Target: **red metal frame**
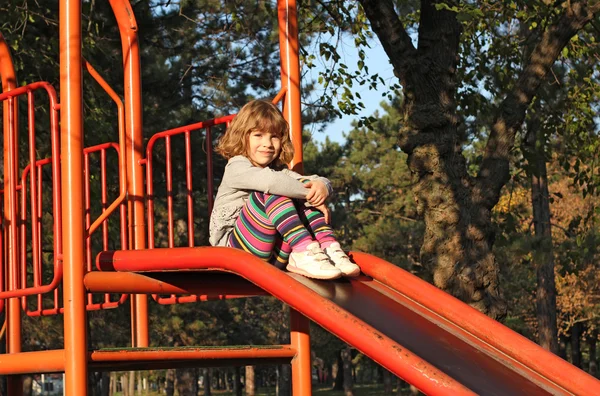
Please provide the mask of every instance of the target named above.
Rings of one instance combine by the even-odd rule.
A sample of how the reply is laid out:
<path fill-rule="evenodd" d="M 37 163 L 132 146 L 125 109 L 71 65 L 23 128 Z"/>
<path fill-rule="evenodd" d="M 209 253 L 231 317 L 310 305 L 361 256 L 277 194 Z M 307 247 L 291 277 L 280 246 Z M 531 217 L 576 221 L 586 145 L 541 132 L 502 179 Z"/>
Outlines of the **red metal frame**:
<path fill-rule="evenodd" d="M 41 172 L 44 165 L 51 164 L 52 184 L 52 196 L 54 219 L 61 218 L 61 208 L 58 135 L 58 102 L 55 90 L 48 82 L 37 82 L 0 94 L 0 102 L 27 95 L 28 112 L 29 158 L 30 164 L 23 171 L 20 184 L 14 188 L 21 193 L 20 222 L 20 261 L 17 268 L 11 271 L 19 274 L 20 282 L 17 288 L 6 291 L 0 290 L 0 298 L 22 297 L 21 305 L 29 316 L 49 315 L 63 312 L 58 303 L 58 287 L 62 279 L 62 258 L 61 221 L 55 221 L 52 232 L 54 241 L 53 250 L 54 254 L 52 282 L 42 285 L 43 266 L 41 261 L 42 243 L 42 223 L 39 215 L 42 211 L 42 183 Z M 108 225 L 107 218 L 120 204 L 122 215 L 122 247 L 126 240 L 126 232 L 124 211 L 125 207 L 122 203 L 126 195 L 125 164 L 119 152 L 124 150 L 125 143 L 123 105 L 116 94 L 89 64 L 84 62 L 90 73 L 115 101 L 118 108 L 120 145 L 108 144 L 84 149 L 86 164 L 89 154 L 99 151 L 104 159 L 107 147 L 114 148 L 118 154 L 121 184 L 119 197 L 108 207 L 104 204 L 102 213 L 91 226 L 86 216 L 89 237 L 102 223 L 105 241 L 108 237 Z M 43 160 L 36 160 L 36 145 L 34 99 L 33 93 L 38 90 L 45 90 L 48 96 L 50 105 L 50 129 L 52 158 Z M 117 302 L 105 297 L 105 302 L 93 304 L 89 295 L 86 310 L 113 308 L 124 302 L 127 297 L 123 295 Z M 32 264 L 33 286 L 27 287 L 27 228 L 31 229 Z M 42 295 L 54 291 L 53 308 L 43 309 Z M 37 309 L 32 311 L 28 309 L 26 296 L 37 295 Z M 27 227 L 27 180 L 29 176 L 29 190 L 31 225 Z M 101 169 L 103 198 L 106 194 L 105 161 Z M 88 245 L 88 262 L 90 269 L 93 255 Z M 89 194 L 89 177 L 86 181 L 86 194 Z M 85 211 L 89 214 L 90 203 L 88 199 Z M 31 163 L 35 164 L 36 172 L 31 172 Z M 106 241 L 105 249 L 109 248 Z M 5 271 L 0 271 L 1 277 Z M 87 167 L 86 174 L 90 175 Z"/>
<path fill-rule="evenodd" d="M 192 182 L 192 160 L 190 140 L 190 132 L 205 130 L 205 150 L 207 154 L 207 160 L 208 178 L 211 182 L 207 185 L 207 199 L 210 211 L 212 207 L 214 192 L 214 188 L 211 179 L 213 170 L 212 151 L 213 151 L 211 129 L 216 126 L 228 124 L 234 116 L 227 116 L 172 129 L 154 134 L 147 143 L 146 156 L 140 163 L 146 166 L 146 195 L 148 230 L 148 248 L 155 248 L 155 225 L 154 204 L 155 200 L 154 179 L 154 149 L 158 141 L 165 140 L 165 159 L 166 167 L 165 171 L 167 206 L 168 236 L 168 247 L 175 247 L 174 235 L 173 186 L 173 176 L 171 152 L 171 139 L 175 136 L 184 134 L 185 144 L 185 157 L 186 165 L 185 169 L 187 216 L 187 247 L 194 247 L 194 210 Z M 198 296 L 176 296 L 164 297 L 154 294 L 153 299 L 160 304 L 188 303 L 200 301 Z"/>
<path fill-rule="evenodd" d="M 18 217 L 16 197 L 16 190 L 18 170 L 18 153 L 16 149 L 18 141 L 18 112 L 17 103 L 11 98 L 3 102 L 3 127 L 4 143 L 3 150 L 4 158 L 3 211 L 3 236 L 4 240 L 3 261 L 7 276 L 5 280 L 8 291 L 18 289 L 18 274 L 14 272 L 18 265 L 18 248 L 17 243 L 18 239 L 16 221 Z M 18 298 L 11 298 L 6 305 L 5 324 L 7 353 L 21 353 L 21 316 Z M 18 87 L 10 51 L 2 35 L 0 33 L 0 75 L 2 79 L 2 89 L 4 93 L 13 90 Z M 10 376 L 7 382 L 7 392 L 13 395 L 21 395 L 22 389 L 20 377 Z"/>
<path fill-rule="evenodd" d="M 173 365 L 189 363 L 192 359 L 220 359 L 224 362 L 252 362 L 260 358 L 292 362 L 293 395 L 311 395 L 311 374 L 309 318 L 318 322 L 348 342 L 357 344 L 378 362 L 423 390 L 435 394 L 473 394 L 468 389 L 378 331 L 307 288 L 291 277 L 244 252 L 225 248 L 194 248 L 191 131 L 206 129 L 208 207 L 212 208 L 214 191 L 212 169 L 212 127 L 229 122 L 230 116 L 162 132 L 151 137 L 145 152 L 143 147 L 141 73 L 137 24 L 129 0 L 109 0 L 118 24 L 123 49 L 124 103 L 81 55 L 81 0 L 59 0 L 61 105 L 51 93 L 52 159 L 36 160 L 33 88 L 53 91 L 47 83 L 35 83 L 18 89 L 8 47 L 0 34 L 0 73 L 2 77 L 4 114 L 4 175 L 1 237 L 0 310 L 6 305 L 8 355 L 0 355 L 0 373 L 10 374 L 9 395 L 20 395 L 20 373 L 64 370 L 66 375 L 65 391 L 68 396 L 83 396 L 87 394 L 88 367 L 111 368 L 161 367 L 173 358 Z M 87 351 L 86 310 L 115 307 L 128 297 L 124 294 L 116 301 L 111 299 L 112 293 L 138 293 L 131 298 L 132 346 L 148 347 L 148 293 L 189 295 L 155 299 L 161 304 L 265 294 L 251 285 L 219 279 L 213 284 L 189 284 L 180 276 L 168 281 L 168 274 L 135 274 L 139 271 L 195 271 L 199 269 L 221 270 L 238 273 L 291 306 L 291 344 L 267 352 L 261 348 L 181 351 L 140 349 L 129 351 Z M 534 348 L 532 344 L 432 287 L 403 274 L 399 275 L 387 262 L 356 253 L 355 257 L 365 272 L 412 300 L 415 306 L 424 307 L 479 340 L 483 350 L 493 350 L 516 360 L 515 365 L 539 365 L 541 373 L 569 391 L 584 394 L 597 387 L 598 383 L 576 372 L 567 363 L 557 363 L 555 358 Z M 289 124 L 295 155 L 291 166 L 302 173 L 302 137 L 296 0 L 277 0 L 281 59 L 281 90 L 274 101 L 282 101 L 282 111 Z M 84 150 L 82 75 L 84 67 L 118 105 L 119 144 L 109 143 Z M 21 304 L 30 317 L 64 311 L 64 350 L 21 353 Z M 175 249 L 171 139 L 180 134 L 184 137 L 187 197 L 187 247 Z M 154 145 L 160 138 L 165 142 L 166 158 L 168 249 L 154 249 L 154 196 L 152 158 Z M 44 285 L 41 247 L 42 223 L 39 215 L 43 209 L 41 168 L 52 165 L 54 228 L 54 279 Z M 19 185 L 17 95 L 28 94 L 29 166 L 22 171 Z M 109 205 L 106 174 L 107 150 L 116 150 L 119 155 L 119 196 Z M 99 156 L 101 201 L 100 215 L 93 222 L 90 189 L 90 155 Z M 109 253 L 109 216 L 119 208 L 121 250 Z M 98 264 L 127 273 L 92 272 L 92 236 L 101 238 L 103 252 L 98 257 Z M 32 286 L 28 284 L 26 261 L 27 224 L 31 224 Z M 54 308 L 44 308 L 41 293 L 53 291 Z M 37 299 L 37 309 L 28 310 L 26 295 Z M 59 307 L 57 286 L 63 281 L 63 308 Z M 102 293 L 100 302 L 94 301 L 89 292 Z M 60 113 L 60 140 L 57 134 L 59 108 Z"/>

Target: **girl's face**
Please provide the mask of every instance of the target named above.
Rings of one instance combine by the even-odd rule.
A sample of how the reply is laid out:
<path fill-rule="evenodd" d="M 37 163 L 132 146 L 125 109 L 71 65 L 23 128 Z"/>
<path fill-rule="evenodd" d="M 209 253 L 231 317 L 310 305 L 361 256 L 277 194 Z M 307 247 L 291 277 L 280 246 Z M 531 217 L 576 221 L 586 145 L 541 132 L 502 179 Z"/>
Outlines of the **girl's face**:
<path fill-rule="evenodd" d="M 279 156 L 281 148 L 281 140 L 278 136 L 269 132 L 265 132 L 258 130 L 250 132 L 248 146 L 248 156 L 250 160 L 254 165 L 262 168 L 266 167 Z"/>

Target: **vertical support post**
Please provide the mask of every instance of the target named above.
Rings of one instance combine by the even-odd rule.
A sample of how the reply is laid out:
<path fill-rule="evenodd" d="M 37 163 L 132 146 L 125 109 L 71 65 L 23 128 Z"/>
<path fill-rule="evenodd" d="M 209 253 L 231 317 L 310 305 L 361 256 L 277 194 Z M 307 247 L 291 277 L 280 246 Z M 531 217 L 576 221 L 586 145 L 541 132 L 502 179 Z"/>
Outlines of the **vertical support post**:
<path fill-rule="evenodd" d="M 128 0 L 109 0 L 118 23 L 121 39 L 123 55 L 126 132 L 126 148 L 125 153 L 127 172 L 128 221 L 129 225 L 130 249 L 146 249 L 146 238 L 144 180 L 145 170 L 140 162 L 144 157 L 142 122 L 141 71 L 137 25 L 133 11 Z M 148 295 L 132 295 L 131 299 L 132 325 L 132 345 L 136 347 L 145 347 L 149 346 L 148 323 Z"/>
<path fill-rule="evenodd" d="M 67 396 L 87 396 L 87 325 L 85 305 L 85 292 L 83 282 L 85 262 L 84 247 L 85 240 L 83 178 L 83 104 L 82 81 L 81 0 L 59 0 L 60 49 L 61 146 L 62 211 L 64 276 L 63 281 L 64 321 L 65 371 L 65 391 Z"/>
<path fill-rule="evenodd" d="M 18 206 L 16 189 L 18 184 L 18 98 L 13 98 L 3 102 L 3 110 L 4 118 L 3 123 L 4 147 L 4 207 L 3 213 L 4 235 L 5 257 L 0 262 L 6 265 L 7 272 L 8 290 L 18 289 L 19 285 Z M 6 353 L 21 353 L 21 311 L 19 298 L 12 298 L 7 301 L 6 308 L 6 320 L 7 324 L 6 339 Z M 18 87 L 9 47 L 0 33 L 0 73 L 2 80 L 2 91 L 6 92 Z M 8 394 L 17 396 L 22 395 L 21 376 L 8 376 Z"/>
<path fill-rule="evenodd" d="M 287 88 L 283 105 L 283 114 L 290 127 L 291 138 L 294 148 L 294 157 L 291 164 L 292 169 L 303 174 L 303 156 L 301 110 L 301 95 L 298 32 L 297 9 L 296 0 L 277 0 L 278 12 L 281 68 L 281 82 L 282 88 Z M 311 395 L 311 364 L 309 320 L 294 309 L 290 309 L 291 333 L 291 345 L 297 349 L 297 355 L 292 363 L 292 389 L 295 396 L 302 396 Z"/>
<path fill-rule="evenodd" d="M 310 396 L 312 393 L 311 382 L 312 378 L 311 371 L 312 366 L 311 363 L 310 337 L 309 320 L 304 316 L 294 309 L 290 308 L 290 320 L 291 324 L 290 328 L 291 332 L 290 337 L 292 347 L 296 349 L 297 353 L 296 357 L 292 360 L 292 390 L 294 396 Z"/>
<path fill-rule="evenodd" d="M 296 0 L 278 0 L 278 13 L 281 63 L 281 81 L 282 87 L 286 87 L 287 89 L 283 105 L 283 114 L 290 126 L 291 139 L 294 147 L 294 157 L 291 164 L 293 170 L 303 174 L 302 124 L 301 119 L 301 96 L 298 33 L 297 11 Z"/>

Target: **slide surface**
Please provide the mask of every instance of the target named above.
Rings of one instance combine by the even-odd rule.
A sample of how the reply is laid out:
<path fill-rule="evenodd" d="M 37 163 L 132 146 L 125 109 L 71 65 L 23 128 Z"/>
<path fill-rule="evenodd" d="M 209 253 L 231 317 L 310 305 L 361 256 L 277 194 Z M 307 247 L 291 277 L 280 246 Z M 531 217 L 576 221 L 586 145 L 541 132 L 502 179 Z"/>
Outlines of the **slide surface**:
<path fill-rule="evenodd" d="M 425 308 L 409 300 L 401 294 L 377 281 L 367 277 L 362 277 L 355 280 L 342 280 L 330 282 L 308 280 L 299 276 L 292 276 L 297 280 L 330 300 L 353 315 L 367 323 L 433 365 L 477 394 L 494 395 L 532 395 L 561 394 L 561 391 L 550 384 L 534 381 L 501 356 L 490 354 L 480 348 L 461 332 L 459 328 L 454 328 Z M 355 345 L 359 350 L 361 345 Z"/>
<path fill-rule="evenodd" d="M 358 278 L 329 281 L 318 281 L 283 272 L 244 252 L 228 248 L 177 248 L 128 251 L 103 252 L 98 257 L 97 264 L 101 271 L 128 271 L 157 274 L 180 272 L 190 281 L 192 274 L 187 271 L 214 270 L 234 273 L 246 279 L 289 305 L 396 374 L 429 394 L 449 395 L 470 394 L 495 395 L 600 395 L 600 381 L 463 303 L 420 279 L 385 261 L 364 253 L 352 253 L 352 257 L 361 267 L 365 275 Z M 221 279 L 217 284 L 228 284 Z"/>

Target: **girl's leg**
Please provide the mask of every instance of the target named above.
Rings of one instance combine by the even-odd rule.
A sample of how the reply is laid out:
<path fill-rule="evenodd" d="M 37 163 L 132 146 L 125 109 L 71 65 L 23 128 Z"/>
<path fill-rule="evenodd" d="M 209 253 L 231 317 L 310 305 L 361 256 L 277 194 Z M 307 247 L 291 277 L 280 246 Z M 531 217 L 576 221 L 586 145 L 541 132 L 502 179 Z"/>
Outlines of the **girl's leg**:
<path fill-rule="evenodd" d="M 325 218 L 322 212 L 318 210 L 308 207 L 303 207 L 302 212 L 307 221 L 309 229 L 319 243 L 322 248 L 327 248 L 333 243 L 337 241 L 334 235 L 333 230 L 330 225 L 326 223 Z"/>
<path fill-rule="evenodd" d="M 288 244 L 292 250 L 302 250 L 313 241 L 313 237 L 304 225 L 293 202 L 290 198 L 281 196 L 254 192 L 252 195 L 257 197 L 261 201 L 264 212 L 281 236 L 284 242 Z"/>
<path fill-rule="evenodd" d="M 240 213 L 228 242 L 228 246 L 239 248 L 249 252 L 280 267 L 289 259 L 288 270 L 318 279 L 332 279 L 340 276 L 341 272 L 330 263 L 327 257 L 302 222 L 292 200 L 286 197 L 253 192 Z"/>
<path fill-rule="evenodd" d="M 242 209 L 234 225 L 233 231 L 229 237 L 227 245 L 236 248 L 246 251 L 266 261 L 270 260 L 277 237 L 277 230 L 265 212 L 262 197 L 252 193 Z"/>
<path fill-rule="evenodd" d="M 349 258 L 335 238 L 333 234 L 333 230 L 330 225 L 325 222 L 325 217 L 321 211 L 311 208 L 304 208 L 302 212 L 306 218 L 309 228 L 319 243 L 321 247 L 330 259 L 341 272 L 346 276 L 354 277 L 360 275 L 360 269 L 356 264 L 351 262 Z"/>
<path fill-rule="evenodd" d="M 273 254 L 269 262 L 278 268 L 281 269 L 285 268 L 289 261 L 289 257 L 292 250 L 291 246 L 284 241 L 278 233 L 273 250 Z"/>

